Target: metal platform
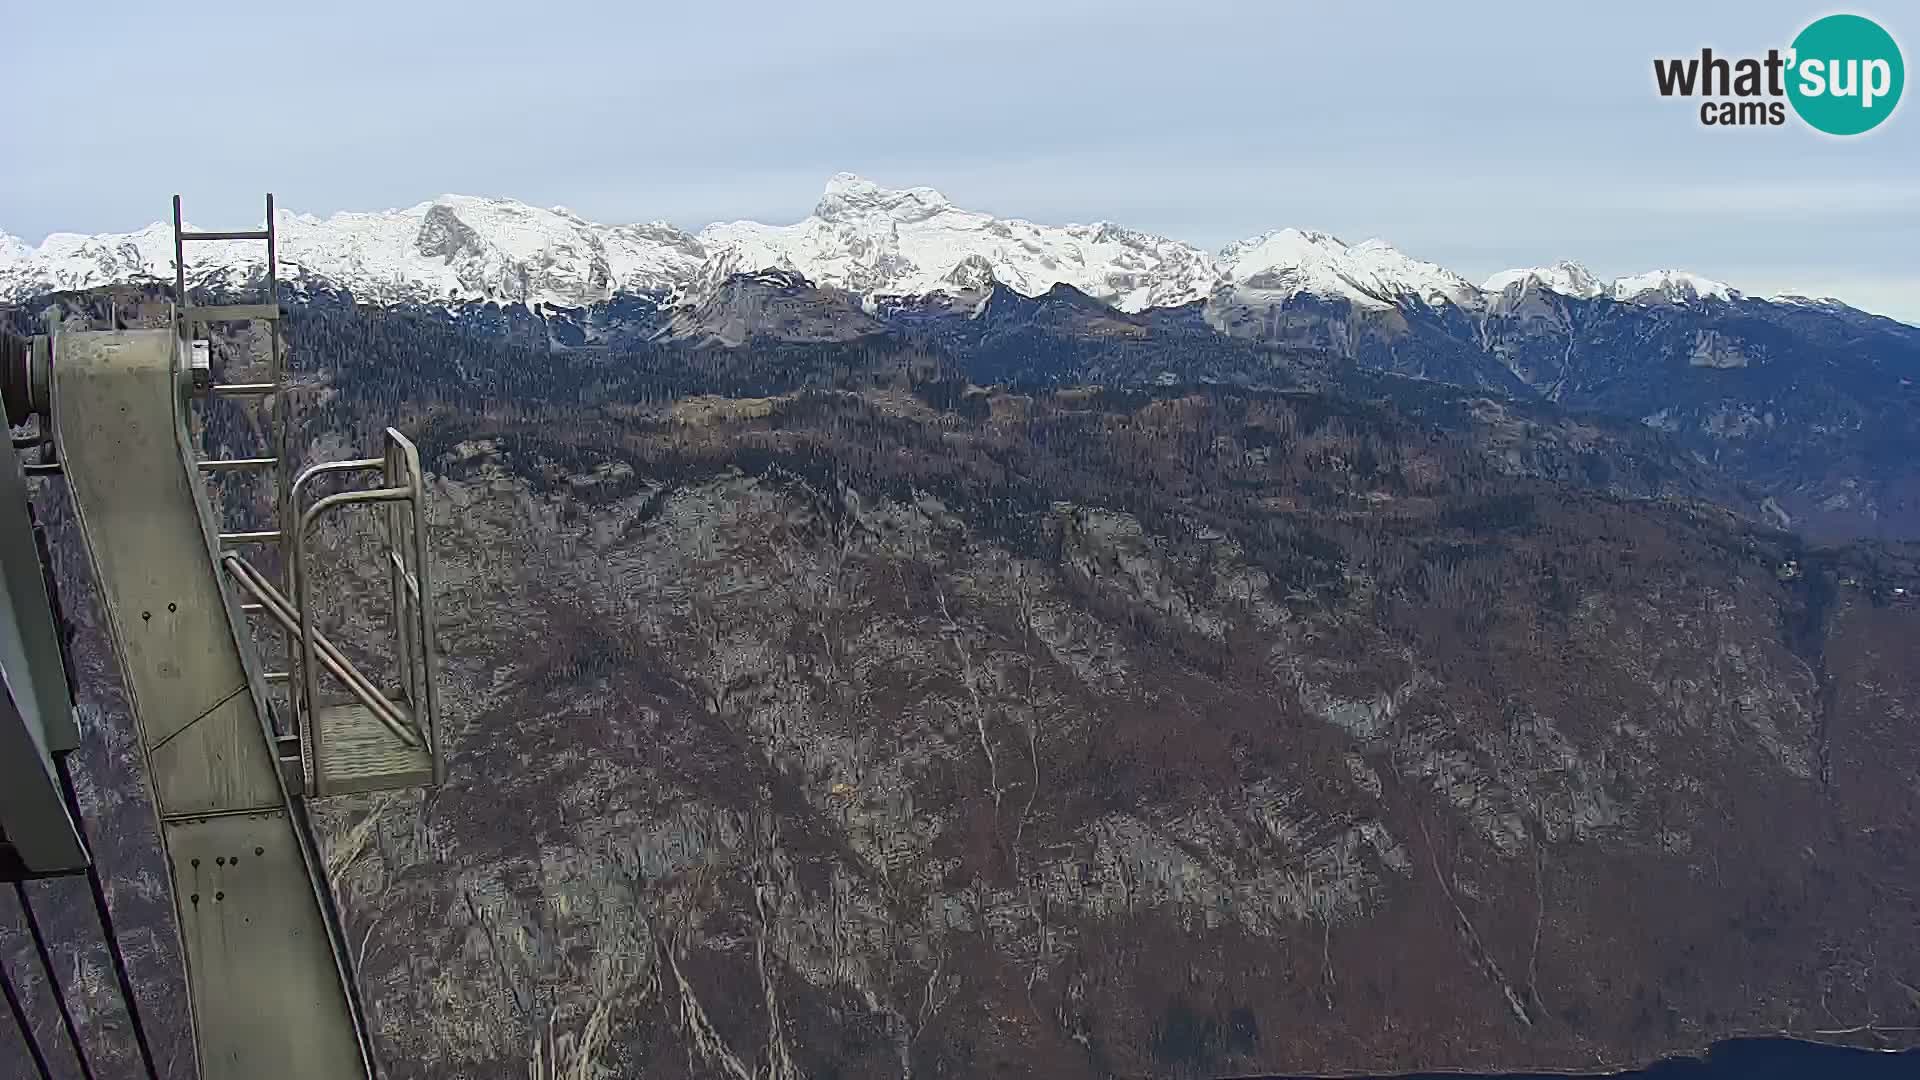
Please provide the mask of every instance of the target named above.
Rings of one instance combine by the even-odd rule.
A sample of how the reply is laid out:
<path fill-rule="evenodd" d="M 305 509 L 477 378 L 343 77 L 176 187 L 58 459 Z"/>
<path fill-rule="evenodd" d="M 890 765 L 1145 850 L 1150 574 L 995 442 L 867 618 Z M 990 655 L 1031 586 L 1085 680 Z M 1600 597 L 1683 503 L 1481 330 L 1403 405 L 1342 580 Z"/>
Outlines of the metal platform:
<path fill-rule="evenodd" d="M 435 687 L 438 665 L 425 534 L 424 491 L 417 450 L 400 432 L 388 429 L 383 457 L 323 463 L 309 467 L 293 482 L 291 503 L 301 512 L 291 536 L 297 604 L 235 551 L 222 554 L 221 564 L 259 610 L 277 621 L 294 643 L 293 715 L 296 729 L 293 756 L 282 750 L 282 767 L 307 796 L 325 796 L 439 785 L 446 775 Z M 311 532 L 322 515 L 355 506 L 384 509 L 374 524 L 384 526 L 381 563 L 389 579 L 391 606 L 386 615 L 394 634 L 392 682 L 366 673 L 316 626 L 314 569 L 309 561 Z M 308 502 L 309 489 L 318 478 L 358 473 L 380 473 L 379 486 L 338 492 Z"/>
<path fill-rule="evenodd" d="M 320 706 L 315 712 L 315 721 L 325 751 L 316 763 L 321 789 L 333 795 L 399 788 L 425 787 L 434 784 L 434 754 L 426 746 L 406 744 L 365 705 L 355 701 Z"/>

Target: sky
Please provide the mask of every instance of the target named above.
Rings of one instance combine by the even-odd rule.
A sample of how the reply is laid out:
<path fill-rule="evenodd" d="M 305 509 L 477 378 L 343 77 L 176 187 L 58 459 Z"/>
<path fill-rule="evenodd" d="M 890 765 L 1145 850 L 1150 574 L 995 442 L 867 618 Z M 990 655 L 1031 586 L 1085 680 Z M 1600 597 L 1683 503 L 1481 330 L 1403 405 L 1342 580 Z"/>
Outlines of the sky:
<path fill-rule="evenodd" d="M 1874 133 L 1835 139 L 1803 127 L 1705 128 L 1693 103 L 1657 96 L 1651 60 L 1699 54 L 1761 55 L 1833 9 L 1872 16 L 1920 59 L 1920 9 L 1890 0 L 1845 9 L 1763 0 L 1737 2 L 1386 4 L 977 0 L 939 6 L 884 0 L 735 0 L 713 4 L 364 0 L 294 5 L 89 1 L 84 19 L 62 4 L 22 4 L 3 25 L 7 140 L 0 154 L 0 229 L 37 244 L 50 231 L 128 231 L 164 217 L 177 190 L 195 222 L 233 228 L 258 219 L 262 192 L 306 214 L 405 207 L 446 192 L 511 197 L 607 222 L 666 220 L 693 230 L 715 220 L 795 221 L 807 214 L 832 173 L 852 171 L 891 187 L 930 185 L 967 208 L 1044 222 L 1109 220 L 1212 248 L 1280 226 L 1323 229 L 1352 242 L 1377 236 L 1477 281 L 1500 269 L 1578 258 L 1604 278 L 1666 267 L 1693 270 L 1753 294 L 1825 294 L 1920 325 L 1920 101 L 1905 101 Z"/>

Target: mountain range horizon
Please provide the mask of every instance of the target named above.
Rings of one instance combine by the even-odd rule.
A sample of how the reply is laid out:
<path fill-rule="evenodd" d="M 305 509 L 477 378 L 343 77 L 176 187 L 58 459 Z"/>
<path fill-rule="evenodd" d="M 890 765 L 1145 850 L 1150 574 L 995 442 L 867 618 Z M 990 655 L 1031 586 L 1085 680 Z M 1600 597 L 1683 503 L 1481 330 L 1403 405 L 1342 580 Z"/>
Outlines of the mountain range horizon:
<path fill-rule="evenodd" d="M 1032 297 L 1065 283 L 1125 311 L 1174 306 L 1203 298 L 1214 285 L 1279 274 L 1290 279 L 1290 291 L 1381 307 L 1408 296 L 1465 306 L 1526 280 L 1578 299 L 1683 301 L 1742 297 L 1773 302 L 1836 302 L 1914 326 L 1917 321 L 1835 296 L 1796 291 L 1760 292 L 1689 270 L 1666 268 L 1604 277 L 1573 258 L 1501 270 L 1476 283 L 1444 267 L 1404 253 L 1383 237 L 1352 243 L 1330 231 L 1288 225 L 1213 249 L 1107 221 L 1051 225 L 962 209 L 932 186 L 888 188 L 850 171 L 833 174 L 809 216 L 791 224 L 717 220 L 694 232 L 666 221 L 611 223 L 590 220 L 563 205 L 540 207 L 508 197 L 443 194 L 407 207 L 316 216 L 281 207 L 282 259 L 296 279 L 304 271 L 380 301 L 516 301 L 574 306 L 629 292 L 670 294 L 681 300 L 698 280 L 710 284 L 730 273 L 785 268 L 818 284 L 868 296 L 946 293 L 991 279 Z M 0 299 L 172 275 L 170 224 L 159 221 L 129 233 L 53 232 L 34 246 L 0 228 Z M 581 281 L 513 291 L 512 278 L 543 272 L 583 253 L 590 264 L 603 251 L 606 263 L 580 267 Z M 228 267 L 258 255 L 243 246 L 203 253 L 202 265 Z M 488 268 L 457 273 L 446 283 L 421 261 L 473 263 L 477 251 Z M 419 286 L 386 296 L 401 279 Z"/>

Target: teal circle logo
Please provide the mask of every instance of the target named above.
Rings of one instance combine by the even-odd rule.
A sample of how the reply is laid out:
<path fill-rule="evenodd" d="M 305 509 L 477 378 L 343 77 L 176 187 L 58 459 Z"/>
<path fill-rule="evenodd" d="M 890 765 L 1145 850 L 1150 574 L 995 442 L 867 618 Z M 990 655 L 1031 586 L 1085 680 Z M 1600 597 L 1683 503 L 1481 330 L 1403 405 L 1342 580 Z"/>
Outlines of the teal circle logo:
<path fill-rule="evenodd" d="M 1788 96 L 1796 113 L 1813 128 L 1832 135 L 1856 135 L 1875 128 L 1889 116 L 1899 100 L 1904 82 L 1904 68 L 1899 50 L 1891 35 L 1874 21 L 1857 15 L 1841 14 L 1824 17 L 1807 26 L 1793 41 Z"/>

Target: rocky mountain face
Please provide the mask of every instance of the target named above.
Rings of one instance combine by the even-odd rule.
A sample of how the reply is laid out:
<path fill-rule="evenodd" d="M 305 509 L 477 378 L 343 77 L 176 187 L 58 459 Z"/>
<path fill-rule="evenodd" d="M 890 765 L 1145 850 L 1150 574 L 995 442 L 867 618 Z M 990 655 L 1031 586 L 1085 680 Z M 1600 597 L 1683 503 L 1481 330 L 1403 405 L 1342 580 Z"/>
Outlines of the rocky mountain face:
<path fill-rule="evenodd" d="M 503 199 L 447 196 L 404 210 L 317 218 L 282 213 L 282 274 L 305 290 L 434 311 L 458 325 L 550 349 L 628 350 L 653 339 L 696 347 L 845 342 L 892 334 L 959 353 L 980 380 L 1205 380 L 1274 386 L 1274 350 L 1326 367 L 1346 365 L 1568 406 L 1669 431 L 1694 453 L 1771 497 L 1777 517 L 1822 536 L 1920 536 L 1920 432 L 1914 431 L 1913 382 L 1920 367 L 1920 330 L 1828 300 L 1753 297 L 1703 275 L 1668 268 L 1603 282 L 1577 263 L 1503 271 L 1479 285 L 1376 239 L 1352 245 L 1327 233 L 1281 228 L 1213 252 L 1108 223 L 1052 226 L 961 209 L 932 188 L 887 189 L 849 173 L 832 177 L 811 215 L 790 226 L 733 221 L 690 233 L 665 224 L 605 225 Z M 172 276 L 170 230 L 158 225 L 124 236 L 53 235 L 37 248 L 0 236 L 0 301 Z M 196 246 L 191 282 L 218 290 L 243 285 L 261 273 L 259 245 Z M 1259 345 L 1238 351 L 1206 339 L 1223 337 Z"/>
<path fill-rule="evenodd" d="M 1672 294 L 1641 291 L 1635 300 L 1563 294 L 1531 275 L 1512 282 L 1477 309 L 1405 298 L 1392 305 L 1325 298 L 1266 277 L 1221 285 L 1207 299 L 1177 307 L 1124 312 L 1064 284 L 1033 298 L 998 283 L 951 294 L 886 299 L 858 312 L 850 295 L 786 275 L 774 292 L 751 275 L 728 278 L 724 304 L 745 318 L 806 302 L 816 313 L 842 312 L 837 331 L 771 317 L 697 340 L 812 341 L 882 334 L 947 350 L 978 381 L 1102 382 L 1139 385 L 1192 380 L 1274 386 L 1291 385 L 1303 369 L 1372 371 L 1479 390 L 1519 402 L 1539 402 L 1668 433 L 1686 450 L 1771 499 L 1775 519 L 1819 536 L 1920 536 L 1920 329 L 1826 301 L 1765 301 L 1701 292 L 1679 278 Z M 700 321 L 682 316 L 663 336 L 687 335 Z M 601 318 L 591 310 L 577 317 L 587 327 Z"/>
<path fill-rule="evenodd" d="M 1703 457 L 1771 495 L 1799 528 L 1826 535 L 1914 536 L 1920 525 L 1913 452 L 1920 447 L 1920 329 L 1833 303 L 1724 300 L 1623 304 L 1604 298 L 1574 298 L 1532 285 L 1510 285 L 1474 328 L 1485 350 L 1511 368 L 1537 395 L 1571 407 L 1633 419 L 1676 435 Z"/>
<path fill-rule="evenodd" d="M 397 1077 L 1207 1075 L 1602 1065 L 1695 1047 L 1731 1033 L 1919 1025 L 1920 912 L 1909 888 L 1920 808 L 1911 702 L 1920 694 L 1920 553 L 1909 546 L 1820 547 L 1721 507 L 1739 496 L 1660 430 L 1353 368 L 1317 367 L 1255 342 L 1221 339 L 1220 356 L 1263 357 L 1294 386 L 979 387 L 952 353 L 890 341 L 562 350 L 396 311 L 316 303 L 288 321 L 307 454 L 344 457 L 392 422 L 414 434 L 432 473 L 432 537 L 452 742 L 450 783 L 436 791 L 330 800 L 317 810 L 382 1051 Z M 383 629 L 352 604 L 384 589 L 371 537 L 342 523 L 322 528 L 327 633 L 369 651 Z M 1100 364 L 1192 329 L 1059 293 L 1009 321 L 1119 342 Z M 253 445 L 255 419 L 238 406 L 208 415 L 205 437 L 235 453 Z M 83 688 L 106 730 L 124 729 L 107 664 Z M 239 525 L 259 501 L 229 491 L 222 505 Z M 988 296 L 982 320 L 1009 314 L 1008 297 Z"/>
<path fill-rule="evenodd" d="M 840 342 L 886 333 L 886 325 L 866 313 L 847 293 L 814 288 L 801 276 L 790 271 L 766 270 L 728 276 L 705 294 L 696 306 L 673 310 L 657 335 L 662 340 L 701 345 L 741 346 L 751 341 L 804 342 Z"/>
<path fill-rule="evenodd" d="M 423 1076 L 622 1075 L 1192 1075 L 1590 1064 L 1646 1057 L 1736 1031 L 1911 1023 L 1920 924 L 1906 891 L 1917 806 L 1907 687 L 1920 578 L 1910 550 L 1813 548 L 1657 485 L 1637 496 L 1515 465 L 1509 415 L 1466 404 L 1451 422 L 1314 391 L 970 391 L 881 362 L 838 384 L 761 394 L 634 395 L 585 411 L 564 360 L 505 412 L 487 381 L 425 366 L 363 398 L 352 367 L 327 376 L 329 431 L 404 419 L 435 464 L 435 532 L 456 739 L 452 782 L 438 793 L 337 801 L 326 810 L 331 863 L 388 1055 Z M 374 562 L 346 558 L 365 537 L 328 536 L 338 596 L 378 589 Z M 459 396 L 426 403 L 410 388 L 453 384 Z"/>

